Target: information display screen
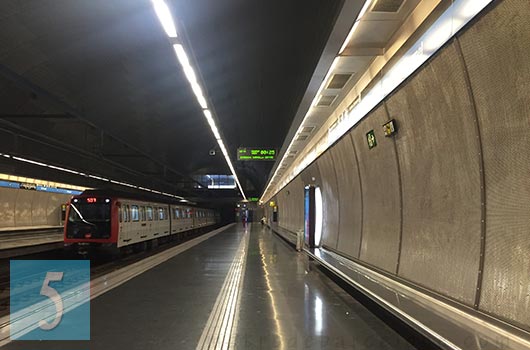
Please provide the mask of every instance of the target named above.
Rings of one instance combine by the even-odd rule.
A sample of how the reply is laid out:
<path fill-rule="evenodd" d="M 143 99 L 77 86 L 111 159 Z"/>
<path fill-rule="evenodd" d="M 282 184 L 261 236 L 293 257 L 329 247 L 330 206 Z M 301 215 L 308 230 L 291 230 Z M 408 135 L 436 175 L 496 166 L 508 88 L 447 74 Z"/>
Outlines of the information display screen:
<path fill-rule="evenodd" d="M 263 148 L 241 147 L 243 148 L 238 148 L 237 153 L 237 160 L 242 161 L 275 161 L 276 159 L 277 153 L 276 149 L 267 148 Z"/>

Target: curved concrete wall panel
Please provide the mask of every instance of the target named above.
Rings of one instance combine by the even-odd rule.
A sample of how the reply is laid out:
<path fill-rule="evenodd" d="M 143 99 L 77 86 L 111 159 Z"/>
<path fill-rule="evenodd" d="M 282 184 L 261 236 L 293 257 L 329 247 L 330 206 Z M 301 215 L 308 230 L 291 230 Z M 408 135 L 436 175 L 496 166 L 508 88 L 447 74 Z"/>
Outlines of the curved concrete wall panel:
<path fill-rule="evenodd" d="M 471 100 L 467 90 L 463 67 L 454 44 L 446 48 L 403 87 L 389 99 L 387 105 L 390 116 L 396 120 L 399 126 L 396 142 L 400 165 L 403 199 L 403 225 L 399 275 L 448 296 L 456 296 L 460 301 L 473 305 L 475 297 L 480 258 L 481 220 L 481 194 L 479 148 L 476 123 Z"/>
<path fill-rule="evenodd" d="M 484 269 L 480 309 L 528 327 L 530 323 L 530 211 L 530 38 L 530 1 L 505 0 L 500 2 L 494 9 L 461 36 L 460 41 L 467 67 L 476 104 L 482 138 L 485 175 L 486 201 L 486 225 Z"/>
<path fill-rule="evenodd" d="M 57 225 L 60 219 L 61 211 L 61 205 L 67 203 L 71 197 L 67 195 L 57 194 L 49 194 L 48 199 L 46 213 L 46 225 L 50 225 L 53 226 Z"/>
<path fill-rule="evenodd" d="M 304 186 L 308 185 L 312 185 L 319 186 L 322 184 L 321 179 L 321 175 L 318 167 L 315 161 L 313 163 L 309 165 L 306 169 L 304 169 L 300 175 L 301 178 Z"/>
<path fill-rule="evenodd" d="M 0 228 L 11 227 L 15 227 L 15 213 L 16 199 L 18 190 L 5 188 L 0 188 Z"/>
<path fill-rule="evenodd" d="M 363 210 L 363 231 L 361 246 L 360 259 L 375 266 L 390 272 L 396 272 L 398 257 L 400 233 L 400 191 L 397 160 L 395 151 L 394 140 L 383 136 L 381 125 L 388 121 L 388 117 L 383 107 L 379 107 L 367 118 L 362 121 L 352 132 L 353 141 L 357 151 L 362 184 Z M 371 149 L 368 148 L 366 134 L 373 129 L 376 136 L 377 146 Z"/>
<path fill-rule="evenodd" d="M 346 255 L 357 258 L 359 257 L 360 246 L 362 230 L 362 199 L 361 186 L 357 158 L 351 137 L 348 135 L 342 139 L 330 150 L 337 175 L 337 184 L 340 191 L 338 250 Z"/>
<path fill-rule="evenodd" d="M 296 233 L 299 230 L 303 230 L 304 220 L 304 185 L 300 177 L 294 179 L 291 183 L 286 186 L 284 190 L 279 193 L 276 198 L 278 207 L 279 226 Z"/>
<path fill-rule="evenodd" d="M 0 228 L 11 228 L 37 226 L 56 226 L 60 225 L 60 211 L 61 205 L 67 203 L 71 197 L 70 195 L 59 194 L 36 191 L 7 188 L 0 188 Z"/>
<path fill-rule="evenodd" d="M 337 177 L 335 172 L 335 168 L 332 157 L 330 152 L 327 152 L 317 160 L 317 165 L 318 165 L 321 177 L 321 189 L 323 204 L 323 220 L 322 245 L 333 249 L 337 249 L 338 237 L 339 211 L 339 199 L 340 197 L 337 184 Z"/>
<path fill-rule="evenodd" d="M 51 194 L 44 192 L 37 192 L 37 191 L 33 193 L 31 212 L 32 226 L 38 226 L 47 225 L 47 215 L 46 217 L 47 212 L 48 202 Z"/>
<path fill-rule="evenodd" d="M 26 226 L 32 226 L 32 212 L 33 196 L 35 192 L 31 191 L 23 190 L 18 190 L 17 195 L 15 209 L 15 224 L 17 227 Z"/>

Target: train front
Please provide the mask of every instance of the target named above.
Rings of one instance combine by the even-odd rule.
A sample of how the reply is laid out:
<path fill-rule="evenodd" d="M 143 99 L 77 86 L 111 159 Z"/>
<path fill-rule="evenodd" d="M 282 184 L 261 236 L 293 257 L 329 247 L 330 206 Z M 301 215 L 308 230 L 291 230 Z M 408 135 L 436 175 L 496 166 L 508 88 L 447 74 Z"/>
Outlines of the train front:
<path fill-rule="evenodd" d="M 117 213 L 118 209 L 115 202 L 111 197 L 87 195 L 81 195 L 73 197 L 67 209 L 67 216 L 65 221 L 64 236 L 64 242 L 66 247 L 72 248 L 83 254 L 87 253 L 94 249 L 103 250 L 107 249 L 110 251 L 116 249 L 118 230 Z"/>

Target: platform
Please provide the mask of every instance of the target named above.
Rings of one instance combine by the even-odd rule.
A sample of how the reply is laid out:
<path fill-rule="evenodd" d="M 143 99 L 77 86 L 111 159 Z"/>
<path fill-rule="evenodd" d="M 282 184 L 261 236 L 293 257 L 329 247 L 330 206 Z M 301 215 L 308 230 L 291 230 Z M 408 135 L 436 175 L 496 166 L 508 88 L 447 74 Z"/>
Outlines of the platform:
<path fill-rule="evenodd" d="M 8 231 L 6 230 L 0 231 L 0 258 L 9 258 L 26 254 L 31 254 L 63 247 L 63 231 L 61 226 L 44 226 L 40 227 L 26 227 Z"/>
<path fill-rule="evenodd" d="M 46 342 L 46 348 L 60 349 L 79 348 L 102 349 L 194 349 L 199 348 L 276 349 L 314 349 L 329 348 L 360 349 L 414 349 L 411 345 L 317 269 L 311 269 L 305 254 L 296 252 L 268 229 L 258 224 L 246 226 L 239 225 L 233 226 L 181 253 L 91 301 L 91 340 L 87 342 Z M 43 343 L 14 341 L 1 348 L 6 349 L 42 348 Z"/>

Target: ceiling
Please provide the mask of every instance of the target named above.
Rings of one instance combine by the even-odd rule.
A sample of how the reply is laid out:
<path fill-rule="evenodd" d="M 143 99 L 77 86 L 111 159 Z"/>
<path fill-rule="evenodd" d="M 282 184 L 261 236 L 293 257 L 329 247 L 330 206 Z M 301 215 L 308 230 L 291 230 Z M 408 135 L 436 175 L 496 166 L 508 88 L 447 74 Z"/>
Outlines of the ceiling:
<path fill-rule="evenodd" d="M 440 0 L 372 0 L 360 4 L 362 9 L 358 8 L 353 16 L 355 23 L 351 28 L 347 36 L 330 50 L 334 55 L 322 74 L 314 74 L 304 96 L 295 115 L 295 119 L 283 143 L 278 160 L 270 174 L 269 181 L 260 200 L 266 201 L 281 189 L 348 130 L 342 127 L 348 123 L 343 123 L 354 107 L 365 98 L 371 87 L 378 84 L 384 72 L 389 70 L 404 52 L 416 34 L 421 32 L 423 24 L 436 16 L 438 11 L 452 3 Z M 349 1 L 345 1 L 344 7 L 349 6 Z"/>
<path fill-rule="evenodd" d="M 198 200 L 209 200 L 212 192 L 198 191 L 190 176 L 197 174 L 228 174 L 229 170 L 221 154 L 210 156 L 209 151 L 216 148 L 216 143 L 149 0 L 2 0 L 0 8 L 0 153 L 7 153 L 103 177 L 182 195 Z M 195 57 L 196 67 L 202 76 L 203 86 L 215 110 L 225 141 L 234 162 L 237 147 L 246 146 L 281 147 L 343 5 L 343 1 L 321 0 L 292 1 L 200 0 L 167 0 L 178 26 Z M 235 162 L 236 171 L 248 196 L 259 196 L 263 190 L 273 163 Z M 235 191 L 225 192 L 220 197 L 235 197 Z M 63 176 L 58 173 L 42 172 L 48 176 Z M 93 186 L 99 184 L 92 178 Z"/>

